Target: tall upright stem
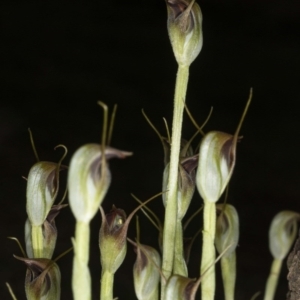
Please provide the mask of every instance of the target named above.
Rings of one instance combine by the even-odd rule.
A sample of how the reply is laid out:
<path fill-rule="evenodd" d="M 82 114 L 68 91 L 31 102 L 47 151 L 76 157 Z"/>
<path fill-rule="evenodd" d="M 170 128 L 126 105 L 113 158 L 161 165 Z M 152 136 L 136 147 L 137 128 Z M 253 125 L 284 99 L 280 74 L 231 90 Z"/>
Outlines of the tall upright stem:
<path fill-rule="evenodd" d="M 75 239 L 73 240 L 74 248 L 73 274 L 72 280 L 73 298 L 76 300 L 91 300 L 91 278 L 88 265 L 89 255 L 89 250 L 90 232 L 89 223 L 77 221 L 76 226 L 75 235 Z"/>
<path fill-rule="evenodd" d="M 201 285 L 201 299 L 206 300 L 213 300 L 215 293 L 215 268 L 214 263 L 216 258 L 214 242 L 215 238 L 216 226 L 216 206 L 215 202 L 204 201 L 204 207 L 203 216 L 204 220 L 203 229 L 203 237 L 202 254 L 200 274 L 204 274 Z"/>
<path fill-rule="evenodd" d="M 188 80 L 189 70 L 188 66 L 179 65 L 177 74 L 175 91 L 173 117 L 171 143 L 171 150 L 169 167 L 168 190 L 166 197 L 167 201 L 166 202 L 165 217 L 163 237 L 163 262 L 162 269 L 164 277 L 168 280 L 172 272 L 174 257 L 175 238 L 176 230 L 177 208 L 178 167 L 180 150 L 183 113 Z M 164 299 L 165 287 L 166 282 L 162 282 L 162 294 L 161 299 Z"/>

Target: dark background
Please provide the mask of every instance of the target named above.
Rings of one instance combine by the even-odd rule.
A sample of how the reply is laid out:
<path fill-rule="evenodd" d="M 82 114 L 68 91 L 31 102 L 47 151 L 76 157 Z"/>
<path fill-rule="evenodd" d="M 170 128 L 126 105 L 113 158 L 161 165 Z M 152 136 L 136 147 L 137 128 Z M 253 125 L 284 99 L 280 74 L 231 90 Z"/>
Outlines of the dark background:
<path fill-rule="evenodd" d="M 169 42 L 166 27 L 166 10 L 164 1 L 53 1 L 3 1 L 0 8 L 1 24 L 0 73 L 2 85 L 0 99 L 0 159 L 1 163 L 0 196 L 1 242 L 0 299 L 10 299 L 4 281 L 10 283 L 19 299 L 25 299 L 23 284 L 25 272 L 25 266 L 13 258 L 12 254 L 21 255 L 15 242 L 6 239 L 8 235 L 18 237 L 23 244 L 24 223 L 26 219 L 25 202 L 26 183 L 24 179 L 35 160 L 26 129 L 31 128 L 41 160 L 58 161 L 62 151 L 52 149 L 61 142 L 69 148 L 69 154 L 65 162 L 67 165 L 73 152 L 82 144 L 101 141 L 102 112 L 96 101 L 104 101 L 111 107 L 117 102 L 118 109 L 112 145 L 117 148 L 134 152 L 134 156 L 123 161 L 111 161 L 113 181 L 103 207 L 107 212 L 113 203 L 129 212 L 137 205 L 130 195 L 131 191 L 143 200 L 160 191 L 163 166 L 163 154 L 160 142 L 141 114 L 142 107 L 160 131 L 165 134 L 162 116 L 171 122 L 174 85 L 177 68 Z M 230 186 L 228 202 L 235 205 L 240 214 L 241 236 L 237 253 L 238 259 L 237 300 L 250 299 L 255 292 L 263 290 L 272 259 L 268 249 L 268 227 L 273 216 L 282 209 L 299 210 L 300 177 L 299 134 L 300 9 L 300 1 L 224 1 L 202 0 L 200 4 L 203 14 L 204 45 L 200 55 L 191 67 L 187 104 L 199 124 L 205 119 L 211 106 L 215 108 L 205 131 L 218 130 L 234 133 L 248 96 L 250 87 L 254 88 L 253 101 L 241 132 L 244 137 L 238 146 L 236 167 Z M 115 295 L 123 299 L 134 299 L 132 279 L 133 251 L 129 244 L 126 260 L 116 275 Z M 74 230 L 74 220 L 68 207 L 57 218 L 59 237 L 56 256 L 71 246 L 70 238 Z M 97 241 L 100 219 L 99 213 L 92 223 L 92 238 L 91 253 L 94 299 L 99 299 L 100 266 Z M 60 260 L 62 275 L 62 299 L 70 299 L 70 279 L 72 255 L 68 255 Z M 141 242 L 157 247 L 156 232 L 140 212 L 141 222 Z M 192 252 L 190 277 L 198 277 L 200 242 L 199 238 Z M 276 299 L 285 299 L 287 270 L 284 264 Z M 189 139 L 196 129 L 185 116 L 184 137 Z M 201 205 L 200 197 L 196 196 L 189 210 L 190 214 Z M 163 217 L 161 199 L 150 205 Z M 190 236 L 202 223 L 200 216 L 190 228 Z M 129 237 L 135 238 L 134 221 L 130 226 Z M 223 299 L 221 286 L 218 282 L 217 299 Z"/>

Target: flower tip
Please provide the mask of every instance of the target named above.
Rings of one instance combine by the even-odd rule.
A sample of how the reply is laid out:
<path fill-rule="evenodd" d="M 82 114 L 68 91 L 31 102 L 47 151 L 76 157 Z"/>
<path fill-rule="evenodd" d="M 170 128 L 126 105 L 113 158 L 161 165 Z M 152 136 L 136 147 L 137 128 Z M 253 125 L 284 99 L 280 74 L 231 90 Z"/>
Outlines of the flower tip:
<path fill-rule="evenodd" d="M 115 273 L 122 263 L 125 257 L 127 250 L 126 238 L 127 236 L 128 223 L 126 221 L 126 214 L 124 210 L 116 208 L 114 205 L 112 209 L 108 214 L 104 215 L 103 207 L 100 207 L 102 218 L 102 223 L 99 234 L 99 244 L 101 256 L 101 264 L 104 271 L 108 271 L 112 273 Z"/>
<path fill-rule="evenodd" d="M 202 24 L 202 15 L 201 10 L 198 4 L 193 0 L 168 0 L 166 1 L 168 13 L 168 30 L 170 39 L 175 57 L 179 65 L 185 65 L 189 66 L 193 62 L 200 52 L 202 48 L 203 43 Z"/>

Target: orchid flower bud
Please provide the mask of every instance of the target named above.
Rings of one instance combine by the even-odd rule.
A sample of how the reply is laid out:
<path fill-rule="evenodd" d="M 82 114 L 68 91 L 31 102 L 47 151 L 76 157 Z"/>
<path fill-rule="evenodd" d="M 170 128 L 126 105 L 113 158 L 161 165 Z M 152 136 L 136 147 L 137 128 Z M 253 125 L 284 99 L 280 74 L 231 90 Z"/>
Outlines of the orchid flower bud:
<path fill-rule="evenodd" d="M 180 300 L 194 300 L 196 292 L 200 283 L 200 279 L 196 280 L 185 277 L 178 275 L 172 275 L 169 279 L 166 288 L 166 292 L 165 299 Z"/>
<path fill-rule="evenodd" d="M 232 175 L 236 159 L 236 150 L 237 138 L 229 134 L 216 131 L 212 131 L 204 136 L 201 142 L 199 154 L 199 163 L 196 176 L 196 184 L 199 192 L 204 201 L 216 203 L 220 198 L 226 187 Z"/>
<path fill-rule="evenodd" d="M 138 210 L 156 197 L 162 195 L 160 193 L 147 200 L 133 210 L 127 218 L 125 213 L 122 209 L 118 209 L 114 206 L 109 214 L 105 215 L 101 205 L 100 210 L 102 218 L 102 222 L 99 234 L 99 245 L 101 257 L 102 272 L 101 277 L 101 290 L 100 295 L 101 299 L 113 299 L 113 293 L 112 284 L 115 273 L 122 263 L 125 257 L 127 250 L 127 245 L 126 243 L 128 227 L 131 220 L 134 215 Z"/>
<path fill-rule="evenodd" d="M 237 246 L 239 237 L 239 222 L 238 215 L 236 209 L 232 205 L 228 204 L 217 204 L 216 206 L 218 215 L 216 224 L 216 228 L 215 243 L 217 250 L 221 256 L 221 270 L 223 282 L 225 300 L 234 299 L 236 279 L 236 254 L 235 250 Z"/>
<path fill-rule="evenodd" d="M 207 202 L 214 203 L 218 201 L 225 189 L 231 178 L 236 160 L 236 147 L 239 139 L 238 135 L 252 99 L 252 89 L 251 87 L 248 100 L 239 123 L 237 127 L 236 132 L 232 135 L 223 132 L 213 131 L 206 134 L 202 139 L 199 152 L 199 160 L 196 178 L 196 184 L 199 192 L 204 201 Z"/>
<path fill-rule="evenodd" d="M 238 215 L 236 209 L 232 205 L 228 204 L 217 204 L 217 209 L 220 213 L 217 219 L 216 228 L 215 244 L 218 252 L 220 254 L 226 250 L 222 258 L 228 257 L 236 248 L 238 243 L 239 235 L 239 220 Z"/>
<path fill-rule="evenodd" d="M 154 196 L 144 202 L 132 211 L 126 219 L 126 213 L 122 209 L 118 209 L 113 205 L 111 212 L 106 215 L 105 214 L 101 206 L 100 205 L 100 210 L 102 218 L 102 223 L 100 228 L 99 237 L 99 243 L 101 258 L 102 271 L 114 274 L 119 267 L 122 263 L 125 257 L 127 249 L 126 241 L 128 228 L 130 222 L 135 213 L 142 207 L 162 193 Z"/>
<path fill-rule="evenodd" d="M 100 207 L 102 218 L 102 223 L 99 234 L 99 244 L 101 255 L 101 260 L 102 270 L 105 272 L 115 273 L 122 263 L 125 257 L 127 250 L 127 245 L 126 241 L 129 222 L 126 222 L 126 214 L 123 209 L 118 209 L 113 206 L 111 212 L 105 215 L 103 209 Z"/>
<path fill-rule="evenodd" d="M 194 194 L 195 188 L 195 182 L 196 174 L 195 169 L 198 164 L 198 155 L 189 157 L 184 159 L 180 161 L 179 170 L 178 191 L 177 198 L 178 196 L 177 218 L 182 220 L 186 213 L 190 205 L 190 203 Z"/>
<path fill-rule="evenodd" d="M 200 52 L 202 48 L 203 43 L 202 24 L 202 15 L 201 10 L 198 4 L 193 0 L 166 0 L 168 15 L 168 22 L 167 24 L 169 36 L 172 46 L 174 54 L 178 64 L 188 66 L 193 62 Z"/>
<path fill-rule="evenodd" d="M 55 219 L 60 212 L 61 209 L 67 206 L 67 204 L 61 204 L 57 205 L 53 205 L 43 225 L 44 246 L 44 258 L 46 258 L 51 259 L 56 246 L 57 235 L 58 235 L 56 226 Z"/>
<path fill-rule="evenodd" d="M 195 170 L 198 164 L 198 155 L 193 155 L 193 149 L 186 140 L 182 140 L 181 143 L 180 161 L 179 166 L 178 180 L 177 207 L 177 216 L 179 220 L 182 220 L 186 213 L 189 206 L 194 193 L 195 187 L 195 179 L 196 175 Z M 163 191 L 168 190 L 167 183 L 168 185 L 169 169 L 169 162 L 165 168 L 163 175 Z M 162 195 L 164 205 L 166 206 L 167 192 Z"/>
<path fill-rule="evenodd" d="M 159 254 L 154 248 L 134 242 L 128 239 L 135 247 L 135 251 L 137 255 L 136 261 L 133 268 L 134 286 L 136 295 L 139 300 L 148 300 L 155 299 L 156 295 L 158 295 L 158 286 L 160 278 L 161 259 Z"/>
<path fill-rule="evenodd" d="M 57 230 L 55 222 L 55 218 L 59 213 L 61 209 L 67 206 L 67 204 L 61 205 L 53 205 L 46 219 L 43 224 L 42 228 L 43 236 L 43 258 L 51 259 L 56 246 L 57 234 Z M 25 225 L 25 235 L 26 253 L 29 258 L 34 258 L 34 254 L 32 244 L 32 228 L 28 219 L 27 218 Z"/>
<path fill-rule="evenodd" d="M 178 195 L 177 193 L 178 204 L 177 208 L 178 212 L 177 215 L 180 220 L 184 217 L 188 209 L 195 190 L 195 170 L 194 170 L 197 165 L 198 158 L 192 157 L 186 159 L 179 165 L 178 182 Z M 169 174 L 169 163 L 165 168 L 163 175 L 163 191 L 167 191 L 167 186 Z M 164 193 L 162 196 L 164 205 L 166 205 L 167 193 Z M 189 159 L 195 163 L 193 164 L 184 165 L 187 164 Z"/>
<path fill-rule="evenodd" d="M 103 164 L 102 149 L 100 144 L 88 144 L 81 147 L 76 151 L 71 160 L 68 179 L 69 195 L 69 200 L 71 209 L 77 221 L 88 222 L 93 218 L 105 196 L 110 184 L 111 176 L 107 163 Z M 109 147 L 105 147 L 105 161 L 113 157 L 124 158 L 132 154 L 131 153 L 122 151 Z"/>
<path fill-rule="evenodd" d="M 60 299 L 61 287 L 61 278 L 60 271 L 58 265 L 54 262 L 48 259 L 41 258 L 33 259 L 24 258 L 15 256 L 18 259 L 22 261 L 26 264 L 27 268 L 25 280 L 25 288 L 26 296 L 28 300 L 45 300 L 49 299 L 58 300 Z"/>
<path fill-rule="evenodd" d="M 264 299 L 266 300 L 270 300 L 274 299 L 278 282 L 279 276 L 281 271 L 282 263 L 284 259 L 287 255 L 296 237 L 297 231 L 297 222 L 300 218 L 300 214 L 292 211 L 281 211 L 274 217 L 271 223 L 269 231 L 269 247 L 272 255 L 274 259 L 272 263 L 270 273 L 268 278 L 266 284 Z"/>
<path fill-rule="evenodd" d="M 58 191 L 58 175 L 57 168 L 59 168 L 58 164 L 50 162 L 37 162 L 30 170 L 28 177 L 27 184 L 27 192 L 26 199 L 27 197 L 26 208 L 28 217 L 32 226 L 41 226 L 44 222 L 56 198 Z"/>
<path fill-rule="evenodd" d="M 269 245 L 273 258 L 281 260 L 284 259 L 290 250 L 293 243 L 294 243 L 297 233 L 297 227 L 298 229 L 297 223 L 300 219 L 300 214 L 292 211 L 281 211 L 274 217 L 271 223 L 269 234 Z"/>

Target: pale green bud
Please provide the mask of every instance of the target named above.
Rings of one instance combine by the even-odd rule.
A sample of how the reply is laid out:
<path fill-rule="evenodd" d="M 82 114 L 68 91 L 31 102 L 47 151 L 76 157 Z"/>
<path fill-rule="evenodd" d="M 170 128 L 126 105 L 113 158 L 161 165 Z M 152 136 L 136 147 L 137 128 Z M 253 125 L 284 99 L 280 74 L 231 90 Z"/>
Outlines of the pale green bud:
<path fill-rule="evenodd" d="M 194 194 L 195 188 L 195 180 L 196 174 L 195 169 L 198 164 L 198 156 L 193 156 L 181 160 L 179 165 L 178 182 L 177 199 L 178 197 L 177 216 L 178 219 L 182 220 L 186 213 L 190 205 L 190 203 Z"/>
<path fill-rule="evenodd" d="M 102 222 L 99 234 L 99 244 L 101 256 L 101 263 L 103 272 L 108 272 L 114 274 L 123 262 L 126 255 L 127 249 L 127 245 L 126 241 L 129 222 L 126 222 L 126 214 L 123 209 L 118 209 L 113 206 L 111 212 L 105 215 L 101 207 L 100 208 L 101 213 L 102 217 Z"/>
<path fill-rule="evenodd" d="M 169 36 L 172 46 L 174 54 L 178 64 L 188 66 L 193 62 L 200 52 L 202 48 L 203 43 L 202 24 L 202 15 L 201 10 L 198 4 L 193 0 L 166 0 L 168 15 L 168 22 L 167 24 Z"/>
<path fill-rule="evenodd" d="M 179 167 L 178 178 L 177 205 L 177 217 L 181 220 L 185 215 L 190 204 L 192 198 L 194 194 L 195 186 L 195 170 L 186 170 L 180 163 Z M 165 168 L 163 175 L 163 191 L 167 190 L 168 179 L 169 175 L 169 163 Z M 162 195 L 164 205 L 166 206 L 167 192 Z M 196 168 L 197 162 L 196 160 L 195 166 Z"/>
<path fill-rule="evenodd" d="M 298 222 L 300 218 L 300 214 L 292 211 L 281 211 L 274 217 L 271 223 L 269 231 L 269 247 L 273 258 L 281 260 L 284 259 L 289 252 L 293 243 L 294 243 L 297 234 Z"/>
<path fill-rule="evenodd" d="M 179 167 L 178 178 L 177 203 L 177 218 L 181 220 L 185 215 L 190 204 L 192 198 L 194 194 L 195 186 L 195 180 L 196 174 L 195 169 L 198 164 L 198 155 L 193 155 L 193 150 L 184 139 L 181 142 L 181 147 Z M 168 189 L 169 166 L 169 162 L 165 168 L 163 175 L 163 191 L 167 191 Z M 167 193 L 164 193 L 162 196 L 164 205 L 166 205 Z"/>
<path fill-rule="evenodd" d="M 102 218 L 102 223 L 100 228 L 99 237 L 99 243 L 101 258 L 102 272 L 107 272 L 113 274 L 115 273 L 122 263 L 125 257 L 127 249 L 127 242 L 126 244 L 128 226 L 131 220 L 134 215 L 138 210 L 156 197 L 152 197 L 144 202 L 135 209 L 130 214 L 127 218 L 125 212 L 121 209 L 117 209 L 114 205 L 110 213 L 106 215 L 105 214 L 101 206 L 100 205 L 100 210 Z"/>
<path fill-rule="evenodd" d="M 53 205 L 46 219 L 43 224 L 42 228 L 43 238 L 43 258 L 51 259 L 56 246 L 57 234 L 57 230 L 55 222 L 55 218 L 59 213 L 61 209 L 67 206 L 66 204 L 62 205 Z M 25 225 L 25 237 L 26 251 L 28 258 L 33 258 L 34 256 L 33 248 L 32 243 L 32 231 L 31 224 L 27 218 Z"/>
<path fill-rule="evenodd" d="M 213 131 L 205 135 L 202 140 L 200 146 L 198 167 L 196 177 L 196 184 L 199 192 L 204 201 L 213 202 L 217 202 L 224 191 L 232 175 L 236 159 L 236 145 L 237 139 L 236 137 L 226 133 Z"/>
<path fill-rule="evenodd" d="M 196 177 L 196 184 L 199 192 L 204 201 L 214 203 L 218 201 L 225 189 L 231 178 L 236 160 L 236 151 L 237 141 L 239 140 L 238 135 L 252 99 L 252 89 L 250 89 L 250 94 L 240 121 L 237 127 L 235 134 L 231 135 L 226 133 L 215 131 L 210 132 L 204 136 L 201 142 L 199 153 L 199 159 Z"/>
<path fill-rule="evenodd" d="M 232 205 L 228 204 L 217 204 L 217 211 L 219 212 L 219 216 L 217 217 L 216 230 L 215 243 L 217 250 L 220 254 L 226 250 L 226 251 L 222 257 L 226 257 L 230 255 L 236 248 L 238 243 L 239 237 L 239 221 L 238 214 L 236 210 Z"/>
<path fill-rule="evenodd" d="M 49 300 L 47 299 L 55 300 L 59 300 L 61 291 L 61 276 L 60 271 L 58 265 L 54 262 L 48 259 L 41 258 L 33 259 L 24 258 L 15 256 L 18 259 L 22 261 L 26 264 L 27 268 L 25 280 L 25 288 L 26 296 L 28 300 Z"/>
<path fill-rule="evenodd" d="M 79 148 L 72 157 L 70 165 L 68 178 L 69 200 L 71 209 L 77 221 L 88 222 L 93 218 L 105 196 L 111 181 L 111 175 L 107 163 L 103 166 L 102 163 L 102 147 L 98 144 L 88 144 Z M 132 154 L 131 153 L 122 151 L 109 147 L 105 147 L 105 161 L 113 157 L 124 158 Z"/>
<path fill-rule="evenodd" d="M 136 253 L 137 253 L 137 258 L 133 268 L 134 286 L 136 295 L 139 300 L 149 300 L 154 299 L 158 292 L 158 286 L 160 278 L 161 259 L 159 254 L 154 248 L 131 241 L 132 244 L 134 244 Z"/>
<path fill-rule="evenodd" d="M 58 187 L 57 168 L 59 168 L 58 164 L 50 162 L 38 162 L 31 168 L 28 176 L 26 198 L 27 198 L 26 207 L 28 217 L 32 226 L 41 226 L 44 222 L 56 198 L 58 191 Z"/>
<path fill-rule="evenodd" d="M 178 275 L 172 275 L 167 282 L 165 299 L 180 300 L 193 300 L 195 299 L 195 295 L 199 285 L 200 281 L 200 280 L 196 281 L 192 279 Z"/>
<path fill-rule="evenodd" d="M 45 258 L 51 259 L 56 246 L 57 235 L 58 235 L 56 226 L 55 219 L 60 212 L 61 209 L 67 206 L 67 204 L 61 205 L 62 204 L 58 205 L 53 205 L 43 225 L 44 249 L 43 247 L 43 251 L 44 257 Z"/>

